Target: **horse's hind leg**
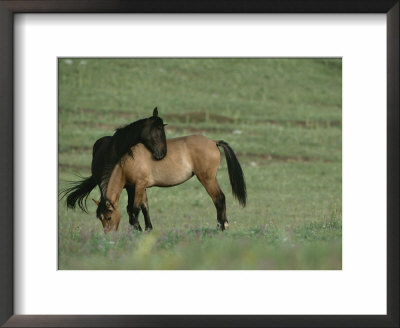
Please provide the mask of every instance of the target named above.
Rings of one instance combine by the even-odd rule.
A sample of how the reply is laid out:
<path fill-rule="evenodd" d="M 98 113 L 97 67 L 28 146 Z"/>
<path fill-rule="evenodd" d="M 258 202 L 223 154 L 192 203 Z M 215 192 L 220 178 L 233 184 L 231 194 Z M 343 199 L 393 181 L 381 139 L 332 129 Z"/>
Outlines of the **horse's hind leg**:
<path fill-rule="evenodd" d="M 128 199 L 127 212 L 129 216 L 129 222 L 134 228 L 135 229 L 139 231 L 143 231 L 140 225 L 138 220 L 139 212 L 135 213 L 134 209 L 135 191 L 135 187 L 133 186 L 127 186 L 124 188 L 126 188 L 128 195 Z"/>
<path fill-rule="evenodd" d="M 197 176 L 199 180 L 205 188 L 212 199 L 215 205 L 217 212 L 217 221 L 218 226 L 221 230 L 225 230 L 228 226 L 228 221 L 226 215 L 226 209 L 225 196 L 220 188 L 218 183 L 216 177 L 212 178 L 206 178 L 199 176 Z"/>
<path fill-rule="evenodd" d="M 145 230 L 148 231 L 152 230 L 152 226 L 150 218 L 149 211 L 147 195 L 146 191 L 145 189 L 144 194 L 143 201 L 141 205 L 141 208 L 144 216 L 145 224 Z"/>

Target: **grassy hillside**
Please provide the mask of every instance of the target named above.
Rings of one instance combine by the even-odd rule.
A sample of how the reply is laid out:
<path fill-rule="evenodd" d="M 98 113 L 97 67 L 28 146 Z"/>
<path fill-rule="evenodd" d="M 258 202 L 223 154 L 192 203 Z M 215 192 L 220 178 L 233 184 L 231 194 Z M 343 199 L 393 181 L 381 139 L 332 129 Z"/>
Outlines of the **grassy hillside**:
<path fill-rule="evenodd" d="M 126 211 L 127 195 L 123 190 L 120 205 L 122 217 L 119 232 L 103 235 L 101 223 L 95 217 L 95 205 L 90 201 L 88 214 L 75 210 L 67 210 L 64 199 L 59 202 L 59 269 L 341 269 L 341 59 L 108 59 L 64 58 L 59 60 L 59 190 L 64 189 L 66 180 L 77 180 L 76 175 L 90 176 L 91 146 L 99 137 L 112 134 L 115 128 L 151 115 L 153 107 L 158 106 L 160 116 L 167 122 L 166 133 L 168 138 L 192 134 L 202 134 L 210 138 L 226 140 L 235 151 L 243 168 L 248 188 L 248 206 L 241 208 L 231 194 L 226 163 L 223 158 L 218 174 L 218 180 L 227 197 L 227 213 L 231 228 L 223 233 L 216 230 L 216 212 L 213 203 L 196 177 L 177 187 L 148 189 L 150 213 L 154 229 L 151 233 L 133 232 L 130 228 Z M 91 193 L 91 198 L 99 199 L 98 189 Z"/>

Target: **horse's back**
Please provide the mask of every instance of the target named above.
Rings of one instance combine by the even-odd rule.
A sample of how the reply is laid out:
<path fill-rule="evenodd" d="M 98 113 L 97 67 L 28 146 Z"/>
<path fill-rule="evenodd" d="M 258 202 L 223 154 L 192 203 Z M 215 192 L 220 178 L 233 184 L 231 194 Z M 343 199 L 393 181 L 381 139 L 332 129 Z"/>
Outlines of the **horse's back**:
<path fill-rule="evenodd" d="M 169 155 L 173 158 L 175 163 L 181 163 L 187 167 L 187 170 L 191 170 L 192 174 L 204 176 L 211 178 L 215 178 L 220 162 L 221 155 L 215 141 L 201 135 L 191 135 L 167 140 L 167 156 Z"/>
<path fill-rule="evenodd" d="M 138 162 L 143 161 L 147 162 L 151 160 L 152 162 L 162 164 L 171 161 L 187 160 L 189 159 L 197 161 L 201 158 L 209 160 L 214 159 L 219 161 L 220 157 L 220 153 L 215 141 L 201 135 L 190 135 L 176 138 L 167 139 L 167 153 L 165 158 L 160 161 L 155 160 L 152 155 L 143 144 L 138 144 L 131 148 L 134 155 Z"/>
<path fill-rule="evenodd" d="M 215 141 L 200 135 L 193 135 L 176 138 L 167 139 L 167 155 L 161 160 L 155 160 L 152 155 L 142 143 L 132 147 L 133 157 L 129 158 L 128 156 L 123 160 L 129 180 L 134 183 L 141 179 L 147 179 L 148 186 L 154 185 L 159 186 L 170 186 L 182 183 L 190 178 L 195 174 L 208 175 L 215 177 L 220 161 L 220 153 Z"/>
<path fill-rule="evenodd" d="M 212 149 L 216 147 L 216 142 L 213 140 L 206 137 L 202 135 L 190 135 L 188 136 L 179 137 L 175 138 L 167 139 L 167 145 L 184 144 L 191 149 L 194 149 L 198 150 L 199 148 L 208 150 Z"/>

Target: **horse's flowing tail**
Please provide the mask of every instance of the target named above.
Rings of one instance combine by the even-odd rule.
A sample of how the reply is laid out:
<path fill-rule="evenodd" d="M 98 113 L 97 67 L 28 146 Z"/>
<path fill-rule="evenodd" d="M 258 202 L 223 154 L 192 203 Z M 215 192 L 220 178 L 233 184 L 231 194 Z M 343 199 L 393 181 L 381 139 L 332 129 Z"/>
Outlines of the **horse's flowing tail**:
<path fill-rule="evenodd" d="M 246 204 L 246 200 L 247 196 L 246 186 L 242 169 L 238 160 L 233 150 L 229 145 L 229 144 L 224 141 L 220 140 L 216 144 L 224 149 L 225 156 L 227 163 L 230 181 L 232 189 L 232 192 L 234 196 L 244 208 Z"/>
<path fill-rule="evenodd" d="M 95 188 L 96 184 L 95 179 L 91 176 L 76 182 L 72 182 L 70 186 L 63 191 L 63 197 L 67 196 L 66 202 L 68 208 L 75 208 L 76 204 L 84 211 L 87 212 L 86 201 L 91 191 Z"/>

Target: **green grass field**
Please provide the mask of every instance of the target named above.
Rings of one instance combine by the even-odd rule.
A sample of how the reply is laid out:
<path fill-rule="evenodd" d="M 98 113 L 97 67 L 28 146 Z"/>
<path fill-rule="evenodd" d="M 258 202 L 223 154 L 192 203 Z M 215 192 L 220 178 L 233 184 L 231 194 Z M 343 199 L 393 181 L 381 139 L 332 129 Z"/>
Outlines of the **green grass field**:
<path fill-rule="evenodd" d="M 212 139 L 226 140 L 237 154 L 245 175 L 248 193 L 248 205 L 242 209 L 232 195 L 224 156 L 218 174 L 219 183 L 226 196 L 229 230 L 221 232 L 216 229 L 216 210 L 210 198 L 195 177 L 182 185 L 170 188 L 148 188 L 149 207 L 154 231 L 141 233 L 131 230 L 126 211 L 127 195 L 124 190 L 120 200 L 121 222 L 119 231 L 105 235 L 100 222 L 95 215 L 95 204 L 88 200 L 89 213 L 67 209 L 64 200 L 59 201 L 58 235 L 59 241 L 59 269 L 342 269 L 342 223 L 341 112 L 342 68 L 340 59 L 64 59 L 59 59 L 59 190 L 63 190 L 66 181 L 76 180 L 78 175 L 89 176 L 93 143 L 100 137 L 112 134 L 115 128 L 152 115 L 153 107 L 158 106 L 159 114 L 168 125 L 166 129 L 167 138 L 193 134 L 202 134 Z M 88 198 L 100 199 L 97 187 Z M 141 213 L 140 220 L 143 227 L 143 218 Z"/>

